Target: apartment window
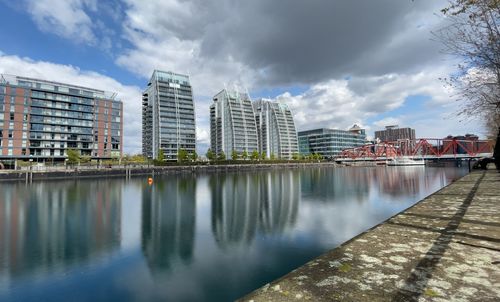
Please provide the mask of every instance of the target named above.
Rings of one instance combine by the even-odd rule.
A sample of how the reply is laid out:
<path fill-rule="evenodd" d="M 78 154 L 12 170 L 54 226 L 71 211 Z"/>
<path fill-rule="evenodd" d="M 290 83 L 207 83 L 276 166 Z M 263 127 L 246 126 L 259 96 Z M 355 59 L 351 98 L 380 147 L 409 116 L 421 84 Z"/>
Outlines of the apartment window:
<path fill-rule="evenodd" d="M 4 137 L 3 136 L 3 130 L 0 130 L 0 138 Z M 0 139 L 0 141 L 1 141 L 1 140 Z"/>
<path fill-rule="evenodd" d="M 9 138 L 12 138 L 13 136 L 13 130 L 9 130 L 8 135 Z"/>
<path fill-rule="evenodd" d="M 12 111 L 10 114 L 10 120 L 13 121 L 14 119 L 14 114 Z"/>

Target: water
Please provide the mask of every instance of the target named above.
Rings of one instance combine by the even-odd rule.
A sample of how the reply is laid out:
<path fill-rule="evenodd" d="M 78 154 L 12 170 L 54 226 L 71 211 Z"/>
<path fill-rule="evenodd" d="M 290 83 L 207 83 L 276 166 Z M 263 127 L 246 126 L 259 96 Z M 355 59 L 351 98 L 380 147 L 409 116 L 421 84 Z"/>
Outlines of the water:
<path fill-rule="evenodd" d="M 319 168 L 243 173 L 160 176 L 155 178 L 153 185 L 148 185 L 147 178 L 46 181 L 27 185 L 23 183 L 0 183 L 0 301 L 225 301 L 234 300 L 297 267 L 384 220 L 465 174 L 466 170 L 454 168 L 392 167 L 378 167 L 362 168 L 348 167 L 344 168 Z"/>

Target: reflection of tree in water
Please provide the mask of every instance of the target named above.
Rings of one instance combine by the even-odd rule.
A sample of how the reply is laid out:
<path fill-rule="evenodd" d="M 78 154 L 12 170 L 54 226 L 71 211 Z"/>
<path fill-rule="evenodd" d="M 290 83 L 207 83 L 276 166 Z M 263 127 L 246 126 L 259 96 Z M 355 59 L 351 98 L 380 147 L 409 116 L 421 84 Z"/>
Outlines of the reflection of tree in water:
<path fill-rule="evenodd" d="M 195 198 L 196 190 L 196 181 L 193 177 L 187 176 L 177 176 L 157 180 L 152 186 L 144 186 L 142 194 L 142 248 L 149 266 L 152 271 L 169 269 L 174 261 L 180 260 L 188 264 L 192 258 L 194 241 L 196 202 Z"/>
<path fill-rule="evenodd" d="M 364 202 L 368 197 L 370 185 L 370 170 L 366 168 L 349 167 L 345 168 L 319 168 L 302 170 L 301 179 L 301 191 L 302 197 L 312 201 L 328 203 L 346 199 Z"/>
<path fill-rule="evenodd" d="M 121 213 L 121 182 L 113 181 L 112 186 L 106 181 L 60 181 L 36 183 L 28 187 L 22 184 L 0 185 L 0 245 L 0 258 L 7 266 L 0 266 L 0 271 L 8 271 L 15 276 L 38 270 L 50 271 L 54 269 L 89 260 L 101 253 L 119 247 L 120 241 Z"/>
<path fill-rule="evenodd" d="M 286 227 L 294 224 L 296 219 L 300 192 L 298 172 L 281 171 L 253 174 L 237 174 L 217 175 L 210 177 L 210 183 L 212 195 L 212 229 L 216 240 L 220 247 L 226 248 L 230 245 L 248 245 L 254 238 L 258 228 L 267 233 L 282 232 Z"/>

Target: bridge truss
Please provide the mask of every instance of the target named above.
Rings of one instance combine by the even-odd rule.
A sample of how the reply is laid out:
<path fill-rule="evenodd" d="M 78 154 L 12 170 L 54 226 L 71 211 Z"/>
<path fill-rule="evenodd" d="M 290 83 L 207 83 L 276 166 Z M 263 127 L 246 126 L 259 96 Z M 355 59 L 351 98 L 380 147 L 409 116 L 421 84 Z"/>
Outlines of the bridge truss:
<path fill-rule="evenodd" d="M 489 140 L 475 140 L 453 139 L 420 138 L 415 140 L 402 140 L 394 142 L 386 142 L 374 144 L 369 144 L 358 147 L 343 150 L 335 159 L 337 161 L 374 161 L 391 159 L 401 157 L 405 157 L 413 159 L 422 159 L 426 160 L 439 159 L 462 159 L 488 157 L 492 156 L 493 148 L 493 141 Z"/>

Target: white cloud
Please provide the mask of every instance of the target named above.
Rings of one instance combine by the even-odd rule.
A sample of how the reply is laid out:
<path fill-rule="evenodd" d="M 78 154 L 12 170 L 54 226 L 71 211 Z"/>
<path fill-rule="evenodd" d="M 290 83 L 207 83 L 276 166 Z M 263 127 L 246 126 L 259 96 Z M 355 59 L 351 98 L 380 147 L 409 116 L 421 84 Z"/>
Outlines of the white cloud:
<path fill-rule="evenodd" d="M 414 74 L 393 74 L 341 80 L 331 80 L 314 85 L 302 94 L 292 95 L 288 92 L 278 96 L 277 100 L 287 103 L 292 110 L 298 130 L 306 130 L 321 127 L 328 127 L 342 129 L 346 129 L 355 123 L 363 125 L 367 131 L 373 128 L 377 129 L 390 124 L 415 127 L 419 135 L 428 135 L 432 137 L 443 137 L 451 133 L 458 134 L 465 132 L 475 132 L 482 135 L 482 127 L 477 123 L 464 123 L 456 117 L 458 103 L 449 96 L 451 92 L 438 78 L 445 76 L 451 71 L 444 65 L 426 69 Z M 402 107 L 409 96 L 427 96 L 428 98 L 423 106 L 429 110 L 422 112 L 413 112 L 409 111 L 399 116 L 391 116 L 376 121 L 369 125 L 365 124 L 368 118 L 373 118 L 380 114 Z"/>
<path fill-rule="evenodd" d="M 253 69 L 241 62 L 235 60 L 230 54 L 221 58 L 204 58 L 200 56 L 203 40 L 190 38 L 188 33 L 184 33 L 190 29 L 198 31 L 202 28 L 199 24 L 194 24 L 201 18 L 194 12 L 193 3 L 175 0 L 161 1 L 141 1 L 127 0 L 126 19 L 124 23 L 124 36 L 133 46 L 119 55 L 116 60 L 117 64 L 145 78 L 149 78 L 155 69 L 177 72 L 189 75 L 194 92 L 196 98 L 205 101 L 209 99 L 223 88 L 225 84 L 231 81 L 236 81 L 244 84 L 251 88 L 255 81 L 255 73 Z M 178 29 L 182 29 L 182 35 Z M 165 18 L 166 14 L 170 18 Z"/>
<path fill-rule="evenodd" d="M 28 11 L 37 25 L 42 31 L 49 32 L 74 41 L 95 44 L 96 37 L 93 31 L 93 21 L 85 11 L 85 9 L 92 11 L 97 10 L 97 4 L 96 0 L 27 0 L 26 2 Z"/>
<path fill-rule="evenodd" d="M 123 101 L 124 111 L 124 153 L 136 153 L 142 151 L 141 118 L 141 91 L 140 87 L 123 85 L 114 79 L 98 73 L 90 71 L 83 71 L 76 67 L 69 65 L 64 65 L 41 61 L 35 61 L 28 58 L 23 58 L 11 55 L 0 55 L 0 73 L 36 78 L 88 87 L 117 93 L 117 97 Z"/>
<path fill-rule="evenodd" d="M 384 128 L 385 126 L 394 125 L 398 125 L 402 124 L 400 119 L 399 118 L 391 117 L 387 117 L 380 120 L 373 122 L 373 124 L 379 128 Z"/>

